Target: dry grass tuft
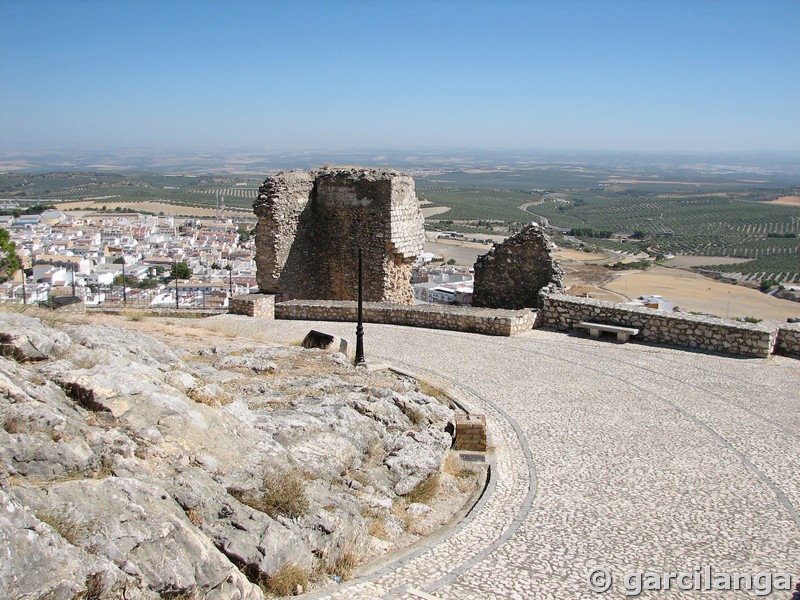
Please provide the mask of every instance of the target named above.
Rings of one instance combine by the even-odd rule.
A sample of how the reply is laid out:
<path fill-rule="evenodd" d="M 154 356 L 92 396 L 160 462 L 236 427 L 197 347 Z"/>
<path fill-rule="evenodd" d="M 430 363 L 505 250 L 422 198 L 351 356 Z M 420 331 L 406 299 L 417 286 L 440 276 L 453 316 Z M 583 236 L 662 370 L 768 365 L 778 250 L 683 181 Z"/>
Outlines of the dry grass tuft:
<path fill-rule="evenodd" d="M 137 322 L 142 320 L 146 315 L 147 317 L 147 312 L 141 310 L 127 309 L 122 311 L 122 315 L 131 321 Z"/>
<path fill-rule="evenodd" d="M 329 573 L 338 576 L 344 581 L 350 578 L 354 569 L 358 567 L 365 559 L 364 546 L 355 536 L 345 539 L 332 561 L 327 562 L 326 568 Z"/>
<path fill-rule="evenodd" d="M 102 456 L 98 468 L 91 473 L 91 478 L 96 479 L 104 479 L 113 476 L 113 460 L 108 456 Z"/>
<path fill-rule="evenodd" d="M 41 521 L 49 525 L 54 529 L 66 540 L 75 546 L 87 534 L 87 526 L 79 521 L 64 514 L 57 514 L 46 512 L 37 512 L 36 517 Z"/>
<path fill-rule="evenodd" d="M 58 312 L 54 310 L 48 310 L 45 312 L 43 312 L 37 315 L 42 324 L 55 329 L 60 329 L 64 324 L 64 320 L 60 316 Z"/>
<path fill-rule="evenodd" d="M 275 572 L 273 576 L 260 585 L 265 592 L 280 596 L 288 596 L 302 593 L 308 589 L 309 579 L 309 575 L 306 570 L 295 564 L 291 564 L 283 567 Z"/>
<path fill-rule="evenodd" d="M 390 537 L 386 528 L 386 517 L 381 515 L 376 517 L 369 523 L 368 534 L 379 539 L 386 540 Z"/>
<path fill-rule="evenodd" d="M 103 577 L 101 573 L 91 573 L 86 576 L 86 590 L 77 597 L 81 600 L 100 600 L 106 596 L 106 591 L 103 582 Z"/>
<path fill-rule="evenodd" d="M 425 381 L 417 380 L 417 388 L 419 392 L 425 395 L 430 396 L 435 398 L 444 404 L 450 404 L 451 400 L 448 394 L 441 389 Z"/>
<path fill-rule="evenodd" d="M 201 513 L 193 508 L 190 508 L 185 510 L 186 517 L 194 526 L 199 527 L 203 522 L 203 518 Z"/>
<path fill-rule="evenodd" d="M 451 451 L 446 458 L 443 465 L 443 471 L 448 474 L 454 477 L 457 485 L 461 492 L 468 493 L 475 490 L 478 484 L 480 473 L 480 468 L 471 465 L 465 461 L 455 452 Z"/>
<path fill-rule="evenodd" d="M 14 415 L 9 415 L 5 418 L 3 427 L 8 434 L 16 434 L 29 433 L 29 428 L 27 423 L 19 417 Z"/>
<path fill-rule="evenodd" d="M 13 313 L 22 313 L 27 312 L 31 310 L 32 306 L 19 303 L 9 302 L 0 303 L 0 311 L 4 312 Z"/>
<path fill-rule="evenodd" d="M 86 352 L 82 352 L 70 360 L 77 369 L 92 369 L 100 364 L 100 357 L 92 353 Z"/>
<path fill-rule="evenodd" d="M 410 493 L 405 496 L 405 500 L 409 503 L 429 503 L 434 497 L 439 489 L 440 479 L 440 473 L 435 473 L 418 484 Z"/>
<path fill-rule="evenodd" d="M 204 404 L 208 406 L 215 407 L 223 406 L 232 403 L 232 398 L 228 395 L 223 393 L 212 395 L 206 393 L 199 389 L 195 388 L 188 391 L 187 396 L 192 400 L 198 403 Z"/>
<path fill-rule="evenodd" d="M 250 327 L 248 323 L 242 320 L 223 319 L 225 320 L 217 320 L 212 323 L 209 328 L 213 331 L 217 332 L 229 338 L 245 337 Z"/>

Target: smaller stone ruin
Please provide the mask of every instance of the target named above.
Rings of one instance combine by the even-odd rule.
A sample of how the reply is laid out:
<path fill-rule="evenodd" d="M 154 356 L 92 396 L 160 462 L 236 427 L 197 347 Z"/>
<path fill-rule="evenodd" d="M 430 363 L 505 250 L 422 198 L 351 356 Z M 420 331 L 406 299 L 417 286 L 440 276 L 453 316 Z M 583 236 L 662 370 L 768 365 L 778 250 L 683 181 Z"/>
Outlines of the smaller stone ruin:
<path fill-rule="evenodd" d="M 541 308 L 542 304 L 541 295 L 549 293 L 563 293 L 563 271 L 553 255 L 554 245 L 550 239 L 538 225 L 529 225 L 521 231 L 495 247 L 486 254 L 479 257 L 474 266 L 474 291 L 472 305 L 476 307 L 512 309 L 533 308 Z"/>
<path fill-rule="evenodd" d="M 410 281 L 413 260 L 421 253 L 424 239 L 423 218 L 415 192 L 414 180 L 408 175 L 395 171 L 356 168 L 326 169 L 312 171 L 286 171 L 267 178 L 261 187 L 254 208 L 258 221 L 256 232 L 257 282 L 262 293 L 278 295 L 280 300 L 302 299 L 311 300 L 356 300 L 358 285 L 358 248 L 363 248 L 364 301 L 412 304 L 413 292 Z"/>

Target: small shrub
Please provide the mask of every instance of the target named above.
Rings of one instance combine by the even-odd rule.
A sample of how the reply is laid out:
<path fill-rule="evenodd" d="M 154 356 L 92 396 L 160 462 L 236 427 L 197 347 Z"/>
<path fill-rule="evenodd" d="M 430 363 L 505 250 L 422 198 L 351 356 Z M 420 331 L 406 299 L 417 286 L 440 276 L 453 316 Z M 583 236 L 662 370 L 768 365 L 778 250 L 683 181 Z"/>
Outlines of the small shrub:
<path fill-rule="evenodd" d="M 294 563 L 283 567 L 275 572 L 273 576 L 267 580 L 262 586 L 265 592 L 280 596 L 285 596 L 294 595 L 307 590 L 309 581 L 308 573 L 302 568 Z"/>
<path fill-rule="evenodd" d="M 749 323 L 754 323 L 752 324 L 758 323 L 762 321 L 762 319 L 755 317 L 748 316 L 746 317 L 740 318 L 739 321 Z"/>
<path fill-rule="evenodd" d="M 306 513 L 309 507 L 309 503 L 302 478 L 293 472 L 286 471 L 275 473 L 265 473 L 263 481 L 263 491 L 258 495 L 230 490 L 231 494 L 241 502 L 274 518 L 280 515 L 290 518 L 296 518 Z"/>
<path fill-rule="evenodd" d="M 264 491 L 262 499 L 266 508 L 266 512 L 272 516 L 283 515 L 293 519 L 306 513 L 309 507 L 309 503 L 305 491 L 303 480 L 296 474 L 288 472 L 273 474 L 266 474 L 263 481 Z"/>

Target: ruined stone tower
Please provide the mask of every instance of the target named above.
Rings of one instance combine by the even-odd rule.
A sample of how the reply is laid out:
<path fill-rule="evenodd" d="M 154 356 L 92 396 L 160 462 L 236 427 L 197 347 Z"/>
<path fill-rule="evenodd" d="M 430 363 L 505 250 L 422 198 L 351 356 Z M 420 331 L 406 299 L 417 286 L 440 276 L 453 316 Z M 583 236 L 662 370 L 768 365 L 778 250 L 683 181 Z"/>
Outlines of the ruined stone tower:
<path fill-rule="evenodd" d="M 424 239 L 423 219 L 415 193 L 414 182 L 410 176 L 394 171 L 349 168 L 282 172 L 266 179 L 253 206 L 258 219 L 256 231 L 257 282 L 262 293 L 278 294 L 281 300 L 300 299 L 353 300 L 357 297 L 358 266 L 358 247 L 363 247 L 364 267 L 364 300 L 410 304 L 414 298 L 410 280 L 412 262 L 421 252 Z"/>
<path fill-rule="evenodd" d="M 489 252 L 479 257 L 474 266 L 474 292 L 472 305 L 477 307 L 515 309 L 541 307 L 540 293 L 554 293 L 563 292 L 563 270 L 553 255 L 554 245 L 550 239 L 538 225 L 530 225 L 501 244 L 497 245 Z"/>

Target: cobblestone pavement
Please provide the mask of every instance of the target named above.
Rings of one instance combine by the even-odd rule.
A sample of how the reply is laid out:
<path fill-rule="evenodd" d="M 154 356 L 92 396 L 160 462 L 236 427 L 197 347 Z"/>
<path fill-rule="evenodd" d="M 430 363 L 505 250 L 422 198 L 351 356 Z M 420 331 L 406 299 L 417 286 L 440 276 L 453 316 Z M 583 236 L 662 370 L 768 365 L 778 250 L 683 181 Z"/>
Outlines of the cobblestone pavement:
<path fill-rule="evenodd" d="M 477 507 L 456 527 L 426 541 L 412 553 L 342 585 L 315 594 L 313 598 L 470 599 L 574 599 L 593 597 L 586 578 L 593 567 L 608 567 L 614 579 L 605 597 L 618 598 L 635 591 L 636 581 L 623 575 L 636 572 L 688 573 L 703 586 L 725 574 L 789 573 L 796 582 L 800 571 L 800 361 L 782 357 L 767 360 L 733 358 L 634 343 L 624 344 L 538 330 L 510 339 L 462 333 L 365 324 L 366 358 L 402 367 L 449 390 L 473 411 L 486 413 L 495 454 L 492 483 Z M 276 341 L 297 341 L 313 328 L 354 340 L 354 324 L 261 320 L 258 325 Z M 709 593 L 678 591 L 675 578 L 669 591 L 644 591 L 638 598 L 708 597 Z M 765 575 L 753 582 L 751 591 L 712 592 L 712 597 L 754 597 L 767 586 Z M 788 600 L 792 593 L 778 590 L 770 597 Z M 776 574 L 772 585 L 782 585 Z"/>

